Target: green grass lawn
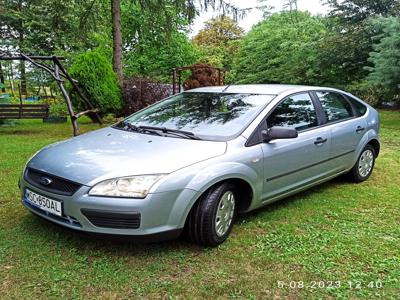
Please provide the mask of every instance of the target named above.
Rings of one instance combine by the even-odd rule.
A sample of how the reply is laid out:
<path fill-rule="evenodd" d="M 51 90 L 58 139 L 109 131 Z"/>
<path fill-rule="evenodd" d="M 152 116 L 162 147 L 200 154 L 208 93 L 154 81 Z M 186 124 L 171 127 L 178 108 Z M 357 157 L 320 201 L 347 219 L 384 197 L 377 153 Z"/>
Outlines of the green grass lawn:
<path fill-rule="evenodd" d="M 39 121 L 18 121 L 13 125 L 0 127 L 0 299 L 60 298 L 73 299 L 104 298 L 108 299 L 133 298 L 173 298 L 310 299 L 376 299 L 399 299 L 400 289 L 400 112 L 381 111 L 382 149 L 373 174 L 369 180 L 360 184 L 353 184 L 337 179 L 276 203 L 243 217 L 238 220 L 228 241 L 216 249 L 201 248 L 183 241 L 176 241 L 146 245 L 90 239 L 55 226 L 31 214 L 21 206 L 17 182 L 22 169 L 28 158 L 45 145 L 70 137 L 72 130 L 70 124 L 44 124 Z M 83 121 L 79 126 L 82 132 L 94 129 L 98 126 Z M 280 282 L 293 286 L 279 287 Z"/>

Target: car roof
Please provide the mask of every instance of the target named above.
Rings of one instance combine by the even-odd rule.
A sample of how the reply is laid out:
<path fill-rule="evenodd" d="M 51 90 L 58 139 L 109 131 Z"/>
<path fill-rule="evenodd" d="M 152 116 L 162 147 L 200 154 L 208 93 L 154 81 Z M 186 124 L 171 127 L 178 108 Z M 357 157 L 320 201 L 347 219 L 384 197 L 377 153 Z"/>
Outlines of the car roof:
<path fill-rule="evenodd" d="M 216 86 L 204 87 L 193 89 L 186 91 L 191 93 L 193 92 L 216 93 L 246 93 L 259 94 L 278 95 L 284 92 L 295 89 L 302 89 L 300 88 L 309 89 L 315 89 L 315 87 L 300 85 L 273 84 L 250 84 L 248 85 L 234 85 Z"/>

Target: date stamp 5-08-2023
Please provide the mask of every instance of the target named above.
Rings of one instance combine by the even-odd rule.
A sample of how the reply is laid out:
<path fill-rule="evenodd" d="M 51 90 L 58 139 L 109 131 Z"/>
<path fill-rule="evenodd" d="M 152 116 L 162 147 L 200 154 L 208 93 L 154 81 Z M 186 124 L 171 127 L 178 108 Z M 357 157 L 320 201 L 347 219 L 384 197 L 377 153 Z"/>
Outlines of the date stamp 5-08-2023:
<path fill-rule="evenodd" d="M 337 289 L 341 288 L 356 289 L 379 289 L 383 288 L 383 284 L 380 280 L 365 282 L 354 280 L 343 281 L 339 280 L 335 281 L 326 281 L 320 280 L 322 281 L 277 281 L 277 287 L 283 289 Z"/>

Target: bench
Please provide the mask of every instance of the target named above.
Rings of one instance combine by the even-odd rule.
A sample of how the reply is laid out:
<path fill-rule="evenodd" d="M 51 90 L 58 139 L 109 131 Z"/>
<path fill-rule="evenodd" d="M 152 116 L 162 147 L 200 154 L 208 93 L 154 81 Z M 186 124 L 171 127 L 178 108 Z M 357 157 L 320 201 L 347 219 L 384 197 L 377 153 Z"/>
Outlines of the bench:
<path fill-rule="evenodd" d="M 43 119 L 48 118 L 49 114 L 49 106 L 46 104 L 0 104 L 0 119 Z"/>

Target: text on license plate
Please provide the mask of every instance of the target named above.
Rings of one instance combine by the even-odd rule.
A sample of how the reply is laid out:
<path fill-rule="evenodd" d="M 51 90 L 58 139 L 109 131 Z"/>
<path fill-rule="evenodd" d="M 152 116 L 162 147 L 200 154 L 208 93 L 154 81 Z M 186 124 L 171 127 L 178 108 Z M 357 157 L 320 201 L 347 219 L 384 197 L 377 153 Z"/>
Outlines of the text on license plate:
<path fill-rule="evenodd" d="M 38 207 L 43 210 L 59 216 L 62 216 L 62 203 L 59 201 L 53 200 L 38 194 L 28 189 L 26 189 L 25 196 L 26 200 L 37 207 Z"/>

